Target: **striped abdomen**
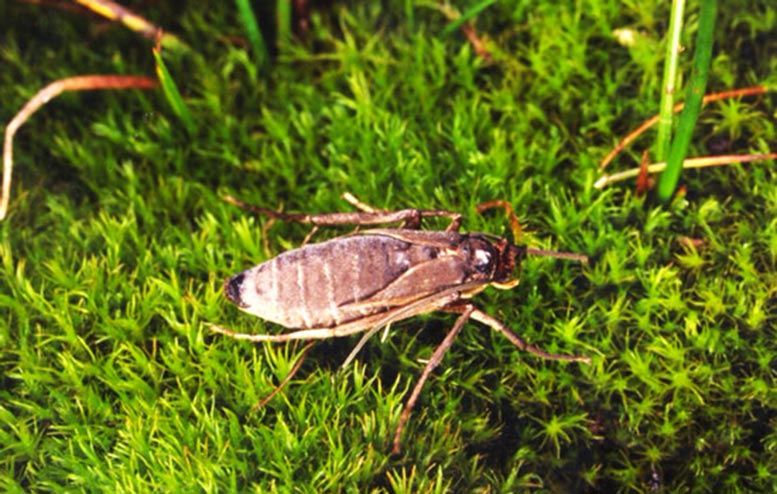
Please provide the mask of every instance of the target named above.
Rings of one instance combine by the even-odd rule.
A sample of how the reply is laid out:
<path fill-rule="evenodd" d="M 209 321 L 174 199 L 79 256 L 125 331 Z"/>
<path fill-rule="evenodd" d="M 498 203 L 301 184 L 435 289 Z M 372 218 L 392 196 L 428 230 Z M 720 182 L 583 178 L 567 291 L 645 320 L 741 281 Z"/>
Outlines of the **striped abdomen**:
<path fill-rule="evenodd" d="M 383 235 L 358 235 L 338 238 L 289 251 L 228 279 L 225 283 L 226 296 L 243 310 L 289 328 L 323 328 L 332 327 L 405 304 L 440 289 L 440 285 L 451 286 L 463 282 L 468 273 L 459 256 L 450 254 L 449 250 L 434 246 L 418 244 Z M 423 270 L 411 270 L 431 262 L 443 272 L 430 276 Z"/>

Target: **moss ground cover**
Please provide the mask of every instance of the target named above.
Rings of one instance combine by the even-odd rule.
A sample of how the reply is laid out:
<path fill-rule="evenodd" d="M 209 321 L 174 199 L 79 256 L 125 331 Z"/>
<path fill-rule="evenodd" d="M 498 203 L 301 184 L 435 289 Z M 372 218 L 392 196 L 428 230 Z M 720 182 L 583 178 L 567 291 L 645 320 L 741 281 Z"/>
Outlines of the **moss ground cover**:
<path fill-rule="evenodd" d="M 187 130 L 158 90 L 65 94 L 34 116 L 17 135 L 15 180 L 9 218 L 0 227 L 0 490 L 16 492 L 772 492 L 777 486 L 777 334 L 777 193 L 774 164 L 735 166 L 684 173 L 685 191 L 666 208 L 634 195 L 630 184 L 594 190 L 597 162 L 619 138 L 658 109 L 667 2 L 462 2 L 492 57 L 486 62 L 432 2 L 333 2 L 313 8 L 304 40 L 285 35 L 269 60 L 252 52 L 235 4 L 214 2 L 140 3 L 142 13 L 186 41 L 190 51 L 162 53 L 196 125 Z M 588 267 L 539 257 L 526 260 L 521 285 L 511 292 L 487 291 L 476 299 L 485 310 L 548 351 L 591 355 L 593 365 L 538 361 L 474 322 L 466 327 L 425 389 L 405 433 L 403 454 L 390 457 L 392 434 L 409 387 L 455 317 L 437 314 L 396 324 L 386 342 L 370 341 L 350 368 L 337 370 L 356 339 L 326 341 L 312 349 L 300 372 L 285 391 L 257 412 L 250 411 L 288 373 L 301 347 L 292 345 L 253 345 L 212 334 L 204 324 L 212 321 L 246 333 L 281 330 L 238 312 L 220 295 L 223 278 L 302 242 L 306 227 L 266 223 L 219 200 L 228 193 L 252 203 L 310 213 L 348 209 L 339 194 L 348 191 L 378 208 L 445 208 L 465 214 L 465 229 L 508 235 L 509 226 L 500 215 L 478 216 L 476 204 L 502 198 L 514 204 L 526 231 L 521 240 L 534 246 L 576 251 L 592 256 Z M 61 9 L 7 1 L 0 24 L 0 117 L 5 123 L 39 88 L 55 79 L 86 73 L 155 74 L 151 45 L 123 28 Z M 720 3 L 709 90 L 775 83 L 777 9 L 770 1 Z M 775 147 L 774 96 L 728 101 L 703 108 L 691 154 L 762 152 Z M 642 149 L 634 146 L 610 167 L 633 167 Z M 632 29 L 637 43 L 624 48 L 612 34 L 618 28 Z M 684 39 L 693 40 L 694 4 Z M 258 11 L 259 24 L 266 30 L 266 12 Z"/>

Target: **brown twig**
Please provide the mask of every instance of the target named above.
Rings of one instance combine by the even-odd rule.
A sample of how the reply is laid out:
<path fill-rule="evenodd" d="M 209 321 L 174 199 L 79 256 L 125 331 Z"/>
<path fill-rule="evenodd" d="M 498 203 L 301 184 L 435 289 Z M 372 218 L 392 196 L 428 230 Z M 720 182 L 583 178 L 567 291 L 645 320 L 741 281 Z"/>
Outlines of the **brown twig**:
<path fill-rule="evenodd" d="M 750 155 L 727 155 L 686 159 L 683 164 L 684 169 L 711 167 L 714 166 L 722 166 L 737 162 L 742 163 L 773 159 L 777 159 L 777 153 L 766 153 L 768 154 Z M 610 175 L 606 174 L 602 175 L 594 184 L 594 188 L 600 189 L 612 183 L 624 180 L 638 176 L 640 172 L 640 168 L 635 168 Z M 665 162 L 648 165 L 648 173 L 652 174 L 662 172 L 666 166 Z"/>
<path fill-rule="evenodd" d="M 649 163 L 649 152 L 645 150 L 642 155 L 639 171 L 639 175 L 637 177 L 636 189 L 635 193 L 637 197 L 641 197 L 645 195 L 651 187 L 651 181 L 648 169 Z"/>
<path fill-rule="evenodd" d="M 12 177 L 13 157 L 13 138 L 16 132 L 30 117 L 37 110 L 52 99 L 64 92 L 103 89 L 150 89 L 157 86 L 156 80 L 147 77 L 137 76 L 97 75 L 84 75 L 58 80 L 48 85 L 35 94 L 14 117 L 8 124 L 5 130 L 5 135 L 3 155 L 3 174 L 2 191 L 0 197 L 0 221 L 6 217 L 9 203 Z"/>
<path fill-rule="evenodd" d="M 611 152 L 602 160 L 598 168 L 601 171 L 624 149 L 639 137 L 643 133 L 658 122 L 659 116 L 655 115 L 631 132 L 615 146 Z M 703 98 L 703 104 L 728 98 L 749 96 L 766 93 L 768 89 L 763 86 L 757 86 L 741 89 L 721 92 L 708 95 Z M 684 106 L 684 103 L 679 103 L 673 107 L 674 114 L 680 112 Z"/>
<path fill-rule="evenodd" d="M 477 32 L 472 21 L 467 21 L 461 25 L 460 29 L 472 46 L 476 54 L 481 57 L 485 62 L 492 62 L 492 57 L 484 42 Z M 437 6 L 440 12 L 450 21 L 455 21 L 461 17 L 460 13 L 456 8 L 446 3 Z"/>
<path fill-rule="evenodd" d="M 119 4 L 108 0 L 72 0 L 97 14 L 110 20 L 122 23 L 126 27 L 133 31 L 138 33 L 147 38 L 154 40 L 161 29 L 145 19 Z"/>
<path fill-rule="evenodd" d="M 286 386 L 301 367 L 309 350 L 317 342 L 314 340 L 309 342 L 303 347 L 302 351 L 294 365 L 288 374 L 273 390 L 273 391 L 264 398 L 251 409 L 252 414 L 262 408 L 278 394 Z"/>
<path fill-rule="evenodd" d="M 486 62 L 491 62 L 492 58 L 491 54 L 487 48 L 485 43 L 478 34 L 473 23 L 470 21 L 463 24 L 460 29 L 472 46 L 476 54 L 482 58 Z"/>

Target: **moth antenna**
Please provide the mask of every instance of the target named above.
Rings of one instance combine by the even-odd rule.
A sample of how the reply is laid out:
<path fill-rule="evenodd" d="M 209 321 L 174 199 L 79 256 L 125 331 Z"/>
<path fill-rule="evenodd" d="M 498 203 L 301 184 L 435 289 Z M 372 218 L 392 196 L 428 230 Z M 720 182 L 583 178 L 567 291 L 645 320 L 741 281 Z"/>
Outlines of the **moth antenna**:
<path fill-rule="evenodd" d="M 526 254 L 531 255 L 543 256 L 562 259 L 575 260 L 587 264 L 589 259 L 588 256 L 582 254 L 569 252 L 563 252 L 539 249 L 527 248 L 526 250 Z"/>
<path fill-rule="evenodd" d="M 513 234 L 513 242 L 518 243 L 519 239 L 523 230 L 511 204 L 504 200 L 492 200 L 480 204 L 476 206 L 476 211 L 481 214 L 488 209 L 500 208 L 504 209 L 509 221 L 512 234 Z"/>

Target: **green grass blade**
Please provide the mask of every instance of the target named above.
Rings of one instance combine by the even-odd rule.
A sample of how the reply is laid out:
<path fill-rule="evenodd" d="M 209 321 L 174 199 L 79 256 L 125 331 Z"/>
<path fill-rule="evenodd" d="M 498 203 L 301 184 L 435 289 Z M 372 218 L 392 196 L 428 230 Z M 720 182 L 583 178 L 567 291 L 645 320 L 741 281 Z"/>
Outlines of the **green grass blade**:
<path fill-rule="evenodd" d="M 496 0 L 484 0 L 479 2 L 467 10 L 458 18 L 448 24 L 442 33 L 443 36 L 447 36 L 455 32 L 465 23 L 476 16 L 488 7 L 496 3 Z"/>
<path fill-rule="evenodd" d="M 261 31 L 257 22 L 257 19 L 249 0 L 235 0 L 238 11 L 238 15 L 243 26 L 246 32 L 246 35 L 254 53 L 256 61 L 259 66 L 264 66 L 269 60 L 269 55 Z"/>
<path fill-rule="evenodd" d="M 196 129 L 196 125 L 190 111 L 186 105 L 175 82 L 171 76 L 162 58 L 160 50 L 155 48 L 153 53 L 156 63 L 156 70 L 158 78 L 164 94 L 174 113 L 183 124 L 187 132 L 191 134 Z"/>
<path fill-rule="evenodd" d="M 716 0 L 702 0 L 701 5 L 695 53 L 693 63 L 693 71 L 686 95 L 685 105 L 679 120 L 676 135 L 672 142 L 667 160 L 667 168 L 661 175 L 658 186 L 658 196 L 660 201 L 667 202 L 671 199 L 678 183 L 683 164 L 700 110 L 705 92 L 711 57 L 716 11 Z"/>
<path fill-rule="evenodd" d="M 406 26 L 409 32 L 414 32 L 415 28 L 415 23 L 414 4 L 413 0 L 405 0 L 404 10 L 405 10 L 404 14 Z"/>
<path fill-rule="evenodd" d="M 656 144 L 655 151 L 658 161 L 665 161 L 668 155 L 671 137 L 675 88 L 677 80 L 677 71 L 679 56 L 681 51 L 680 40 L 683 24 L 683 16 L 685 4 L 685 0 L 673 0 L 669 29 L 669 39 L 667 43 L 666 59 L 663 76 Z"/>
<path fill-rule="evenodd" d="M 291 0 L 278 0 L 276 5 L 277 35 L 278 46 L 281 47 L 290 41 L 292 36 L 292 24 L 293 12 Z"/>

